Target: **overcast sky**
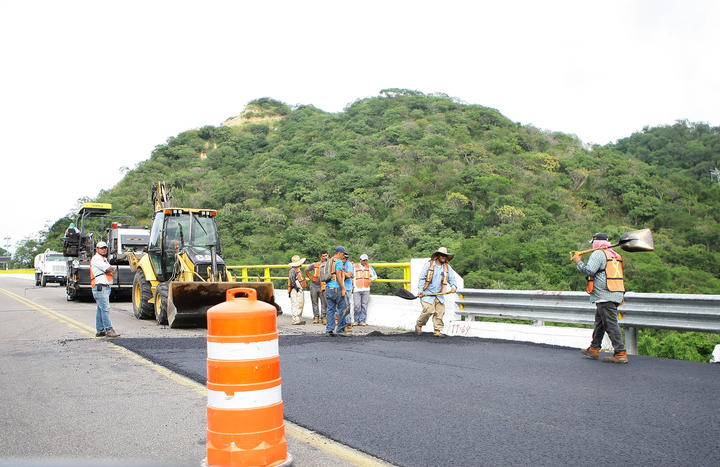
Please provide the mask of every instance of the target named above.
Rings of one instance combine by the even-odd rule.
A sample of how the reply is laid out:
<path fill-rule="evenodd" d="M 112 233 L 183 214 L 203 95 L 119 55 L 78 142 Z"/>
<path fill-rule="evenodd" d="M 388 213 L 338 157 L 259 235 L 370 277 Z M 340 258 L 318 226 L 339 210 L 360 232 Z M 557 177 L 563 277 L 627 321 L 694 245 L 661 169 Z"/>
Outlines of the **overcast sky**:
<path fill-rule="evenodd" d="M 0 1 L 0 128 L 2 155 L 0 246 L 15 245 L 77 208 L 77 200 L 113 186 L 123 177 L 122 167 L 132 168 L 149 157 L 153 148 L 181 132 L 206 125 L 217 125 L 241 112 L 250 100 L 268 96 L 291 105 L 310 104 L 329 112 L 339 112 L 355 100 L 377 95 L 381 89 L 393 87 L 445 93 L 462 101 L 495 108 L 513 121 L 577 135 L 584 143 L 606 144 L 641 130 L 643 126 L 671 124 L 680 118 L 720 125 L 720 2 L 710 0 L 578 1 L 287 1 L 257 2 L 233 1 Z"/>

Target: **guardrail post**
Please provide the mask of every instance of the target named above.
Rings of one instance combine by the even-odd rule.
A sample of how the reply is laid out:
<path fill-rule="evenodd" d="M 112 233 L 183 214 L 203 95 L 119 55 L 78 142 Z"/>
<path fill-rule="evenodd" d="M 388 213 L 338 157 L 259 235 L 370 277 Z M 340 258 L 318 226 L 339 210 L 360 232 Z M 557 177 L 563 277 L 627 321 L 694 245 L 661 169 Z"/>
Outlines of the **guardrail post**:
<path fill-rule="evenodd" d="M 412 289 L 411 288 L 410 284 L 411 282 L 411 267 L 409 264 L 403 267 L 403 271 L 404 287 L 408 290 Z"/>
<path fill-rule="evenodd" d="M 533 323 L 534 326 L 544 326 L 544 321 L 542 320 L 534 320 Z"/>
<path fill-rule="evenodd" d="M 631 355 L 637 355 L 637 329 L 634 327 L 625 327 L 625 342 L 626 352 Z"/>
<path fill-rule="evenodd" d="M 264 268 L 264 282 L 271 282 L 270 269 L 271 268 L 268 267 Z"/>

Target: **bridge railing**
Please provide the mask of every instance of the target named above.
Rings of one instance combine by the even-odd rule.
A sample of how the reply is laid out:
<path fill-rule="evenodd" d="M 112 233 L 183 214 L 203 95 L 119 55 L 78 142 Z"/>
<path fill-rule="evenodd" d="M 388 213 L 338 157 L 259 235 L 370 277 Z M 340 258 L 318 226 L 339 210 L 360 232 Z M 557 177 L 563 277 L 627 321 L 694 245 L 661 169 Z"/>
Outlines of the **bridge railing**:
<path fill-rule="evenodd" d="M 238 280 L 245 282 L 254 280 L 258 280 L 264 282 L 269 282 L 273 280 L 278 280 L 287 279 L 287 275 L 288 265 L 280 264 L 273 265 L 238 265 L 226 266 Z M 374 282 L 383 283 L 399 283 L 405 288 L 409 290 L 411 277 L 410 262 L 403 263 L 370 263 L 376 270 L 384 268 L 395 269 L 401 269 L 403 273 L 403 279 L 382 278 L 380 277 Z M 273 269 L 278 269 L 283 270 L 284 276 L 274 276 L 270 274 Z M 309 265 L 304 263 L 303 268 Z"/>
<path fill-rule="evenodd" d="M 545 321 L 567 323 L 594 324 L 595 306 L 589 302 L 588 294 L 581 292 L 519 290 L 462 289 L 457 304 L 459 309 L 458 313 L 464 320 L 472 319 L 476 316 L 534 321 L 538 325 L 543 325 Z M 630 353 L 637 353 L 636 328 L 653 328 L 689 331 L 702 331 L 720 333 L 720 295 L 680 294 L 660 294 L 627 292 L 625 296 L 625 303 L 619 308 L 620 318 L 619 323 L 625 330 L 625 344 Z"/>

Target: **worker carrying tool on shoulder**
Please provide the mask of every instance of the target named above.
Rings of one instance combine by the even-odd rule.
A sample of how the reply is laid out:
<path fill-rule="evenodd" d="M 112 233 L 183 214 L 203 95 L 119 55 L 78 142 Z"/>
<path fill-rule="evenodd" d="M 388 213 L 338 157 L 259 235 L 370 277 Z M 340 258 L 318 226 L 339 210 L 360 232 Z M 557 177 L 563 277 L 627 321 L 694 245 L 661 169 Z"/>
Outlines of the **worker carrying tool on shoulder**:
<path fill-rule="evenodd" d="M 582 260 L 580 254 L 574 253 L 570 259 L 575 262 L 578 270 L 587 276 L 588 282 L 586 290 L 590 295 L 590 301 L 596 305 L 595 322 L 590 348 L 581 350 L 583 354 L 593 359 L 598 359 L 603 337 L 606 332 L 612 343 L 614 350 L 614 356 L 606 358 L 602 361 L 614 363 L 629 363 L 618 321 L 618 312 L 617 307 L 622 304 L 625 291 L 621 255 L 612 249 L 608 234 L 596 232 L 591 241 L 594 250 L 591 254 L 586 265 Z"/>

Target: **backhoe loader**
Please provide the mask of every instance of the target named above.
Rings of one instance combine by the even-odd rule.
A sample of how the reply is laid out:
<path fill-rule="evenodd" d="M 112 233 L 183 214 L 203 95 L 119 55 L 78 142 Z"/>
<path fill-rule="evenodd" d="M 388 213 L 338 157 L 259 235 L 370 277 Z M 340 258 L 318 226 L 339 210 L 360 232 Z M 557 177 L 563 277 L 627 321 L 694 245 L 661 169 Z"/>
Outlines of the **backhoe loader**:
<path fill-rule="evenodd" d="M 227 289 L 241 287 L 257 289 L 257 298 L 275 306 L 280 314 L 280 307 L 275 302 L 272 282 L 236 282 L 219 254 L 219 237 L 215 218 L 217 211 L 213 209 L 179 208 L 170 206 L 170 196 L 163 181 L 153 185 L 152 196 L 154 213 L 147 252 L 141 255 L 129 254 L 130 266 L 135 273 L 132 292 L 133 313 L 137 319 L 155 319 L 160 324 L 169 324 L 170 328 L 187 327 L 206 327 L 206 312 L 212 306 L 225 301 Z"/>

